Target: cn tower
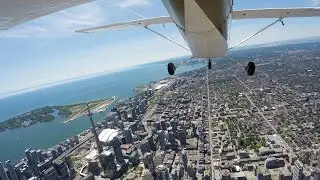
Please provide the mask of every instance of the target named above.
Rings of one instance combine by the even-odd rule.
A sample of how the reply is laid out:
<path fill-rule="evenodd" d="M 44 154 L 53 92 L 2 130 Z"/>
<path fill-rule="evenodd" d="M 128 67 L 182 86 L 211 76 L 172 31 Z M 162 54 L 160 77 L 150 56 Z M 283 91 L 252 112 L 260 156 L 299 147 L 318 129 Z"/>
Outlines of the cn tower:
<path fill-rule="evenodd" d="M 99 155 L 103 150 L 103 149 L 98 137 L 96 130 L 95 125 L 93 121 L 92 115 L 93 115 L 90 110 L 88 103 L 86 103 L 87 113 L 88 116 L 90 120 L 92 127 L 92 132 L 94 135 L 94 136 L 96 143 Z"/>

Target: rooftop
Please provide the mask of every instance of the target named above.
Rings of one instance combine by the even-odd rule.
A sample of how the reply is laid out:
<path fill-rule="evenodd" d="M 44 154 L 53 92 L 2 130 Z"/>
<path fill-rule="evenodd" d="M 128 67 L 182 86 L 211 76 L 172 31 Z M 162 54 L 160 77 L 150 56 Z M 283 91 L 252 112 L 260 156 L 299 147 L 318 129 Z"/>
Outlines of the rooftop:
<path fill-rule="evenodd" d="M 99 135 L 99 137 L 98 137 L 100 141 L 107 143 L 112 141 L 114 138 L 118 136 L 119 132 L 118 130 L 114 129 L 104 129 Z"/>

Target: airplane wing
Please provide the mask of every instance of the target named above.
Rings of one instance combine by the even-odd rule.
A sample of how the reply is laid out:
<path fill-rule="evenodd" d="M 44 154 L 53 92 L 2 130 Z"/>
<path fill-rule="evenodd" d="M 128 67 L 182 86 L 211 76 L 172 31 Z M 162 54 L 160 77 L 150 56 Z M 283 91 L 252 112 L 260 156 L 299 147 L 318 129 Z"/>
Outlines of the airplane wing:
<path fill-rule="evenodd" d="M 232 14 L 232 18 L 233 20 L 244 19 L 248 19 L 267 18 L 278 18 L 297 17 L 305 17 L 320 16 L 320 8 L 316 7 L 312 8 L 295 8 L 275 9 L 262 9 L 242 10 L 234 10 Z"/>
<path fill-rule="evenodd" d="M 133 27 L 144 27 L 149 25 L 158 24 L 162 24 L 171 23 L 173 22 L 171 18 L 172 17 L 166 16 L 162 17 L 158 17 L 145 19 L 141 19 L 132 21 L 130 21 L 119 23 L 112 24 L 99 26 L 97 27 L 89 28 L 80 30 L 76 30 L 75 32 L 86 33 L 99 31 L 106 30 L 112 30 L 128 28 Z"/>
<path fill-rule="evenodd" d="M 16 25 L 50 14 L 56 12 L 75 6 L 87 3 L 93 0 L 0 0 L 0 30 L 5 30 Z"/>

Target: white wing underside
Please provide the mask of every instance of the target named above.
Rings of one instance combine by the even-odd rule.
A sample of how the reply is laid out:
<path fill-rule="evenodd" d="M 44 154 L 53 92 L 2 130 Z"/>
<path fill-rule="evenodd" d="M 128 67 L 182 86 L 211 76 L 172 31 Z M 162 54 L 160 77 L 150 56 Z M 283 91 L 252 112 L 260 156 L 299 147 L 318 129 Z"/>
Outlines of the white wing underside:
<path fill-rule="evenodd" d="M 232 14 L 232 19 L 235 20 L 247 19 L 270 18 L 277 18 L 300 17 L 307 17 L 320 16 L 320 8 L 291 8 L 287 9 L 264 9 L 242 10 L 234 10 Z M 144 19 L 142 19 L 131 21 L 106 25 L 99 26 L 86 29 L 78 30 L 76 32 L 88 33 L 106 30 L 113 30 L 129 28 L 136 27 L 142 27 L 155 24 L 160 24 L 173 23 L 172 18 L 168 16 L 166 17 L 159 17 Z"/>
<path fill-rule="evenodd" d="M 223 56 L 227 53 L 228 49 L 227 41 L 225 40 L 217 30 L 212 31 L 200 30 L 200 32 L 207 32 L 205 33 L 194 33 L 187 31 L 180 31 L 184 37 L 187 42 L 190 49 L 194 57 L 219 57 Z M 232 16 L 233 14 L 232 20 L 243 19 L 272 18 L 278 18 L 278 20 L 270 25 L 251 36 L 240 42 L 235 47 L 245 42 L 253 37 L 257 34 L 261 32 L 274 24 L 284 18 L 295 17 L 301 17 L 320 16 L 320 8 L 296 8 L 294 9 L 269 9 L 247 10 L 233 11 Z M 113 24 L 105 25 L 79 30 L 75 32 L 88 33 L 107 30 L 115 30 L 127 28 L 138 27 L 146 27 L 150 25 L 159 24 L 174 23 L 171 17 L 155 17 L 157 18 L 142 19 Z M 202 11 L 198 11 L 193 8 L 185 15 L 186 19 L 194 23 L 195 23 L 192 27 L 199 29 L 216 29 L 209 20 L 206 16 L 202 17 L 200 16 Z M 202 20 L 207 19 L 206 23 L 201 23 L 197 18 Z M 186 22 L 186 26 L 191 23 Z M 208 25 L 212 25 L 212 27 L 207 27 Z M 186 27 L 182 28 L 191 29 Z M 200 12 L 197 15 L 196 12 Z M 187 8 L 184 10 L 187 11 Z M 196 30 L 193 31 L 197 32 Z M 172 40 L 169 41 L 173 42 Z"/>
<path fill-rule="evenodd" d="M 248 19 L 267 18 L 279 18 L 298 17 L 307 17 L 320 16 L 320 8 L 314 7 L 316 8 L 295 8 L 275 9 L 259 9 L 245 10 L 241 10 L 233 11 L 232 15 L 232 19 L 234 20 L 243 19 Z"/>
<path fill-rule="evenodd" d="M 0 30 L 5 30 L 28 21 L 44 16 L 72 7 L 87 3 L 93 0 L 0 0 Z"/>
<path fill-rule="evenodd" d="M 173 22 L 171 18 L 172 17 L 166 16 L 162 17 L 156 17 L 154 18 L 142 19 L 130 21 L 119 23 L 112 24 L 99 26 L 97 27 L 89 28 L 75 31 L 78 32 L 86 33 L 107 30 L 115 30 L 128 28 L 137 27 L 143 27 L 156 24 L 164 24 L 171 23 Z"/>
<path fill-rule="evenodd" d="M 94 0 L 0 0 L 0 30 L 5 30 L 12 27 L 37 18 L 44 16 L 69 8 L 83 4 L 93 1 Z M 241 19 L 271 18 L 301 17 L 320 16 L 320 8 L 290 8 L 286 9 L 267 9 L 245 10 L 239 10 L 233 11 L 232 15 L 234 20 Z M 155 17 L 157 18 L 143 19 L 139 20 L 113 24 L 92 28 L 87 29 L 87 32 L 92 32 L 96 30 L 118 29 L 134 27 L 141 26 L 146 26 L 154 24 L 164 24 L 173 22 L 171 17 Z M 85 32 L 84 30 L 80 30 L 77 32 Z"/>

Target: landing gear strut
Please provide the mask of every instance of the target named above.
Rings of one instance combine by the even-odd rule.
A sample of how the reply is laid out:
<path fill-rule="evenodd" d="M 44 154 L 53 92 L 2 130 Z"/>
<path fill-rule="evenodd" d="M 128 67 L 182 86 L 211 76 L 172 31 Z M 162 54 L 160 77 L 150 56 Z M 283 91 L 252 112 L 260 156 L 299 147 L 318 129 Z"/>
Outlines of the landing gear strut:
<path fill-rule="evenodd" d="M 254 75 L 255 71 L 255 63 L 253 62 L 249 62 L 247 66 L 246 67 L 247 74 L 250 76 Z"/>
<path fill-rule="evenodd" d="M 174 75 L 176 68 L 173 63 L 170 62 L 170 64 L 169 62 L 167 67 L 169 75 Z"/>

